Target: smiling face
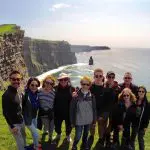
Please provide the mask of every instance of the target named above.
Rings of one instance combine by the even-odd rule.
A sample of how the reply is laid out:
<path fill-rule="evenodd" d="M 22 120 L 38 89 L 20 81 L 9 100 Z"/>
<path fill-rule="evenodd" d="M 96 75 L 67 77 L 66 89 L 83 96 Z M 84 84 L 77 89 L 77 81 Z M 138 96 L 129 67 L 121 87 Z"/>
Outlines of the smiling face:
<path fill-rule="evenodd" d="M 94 82 L 97 83 L 102 83 L 104 78 L 103 76 L 103 72 L 95 72 L 94 75 Z"/>
<path fill-rule="evenodd" d="M 58 80 L 60 85 L 63 87 L 66 87 L 68 85 L 69 79 L 70 78 L 63 78 Z"/>
<path fill-rule="evenodd" d="M 38 89 L 38 85 L 39 86 L 37 81 L 34 80 L 30 83 L 29 88 L 34 94 Z"/>
<path fill-rule="evenodd" d="M 84 91 L 88 91 L 90 87 L 91 83 L 90 82 L 86 80 L 82 80 L 81 83 L 81 87 Z"/>
<path fill-rule="evenodd" d="M 141 87 L 140 89 L 139 87 L 138 94 L 139 99 L 144 99 L 144 98 L 146 94 L 146 93 L 145 89 Z"/>
<path fill-rule="evenodd" d="M 114 81 L 115 77 L 116 76 L 112 74 L 110 75 L 109 75 L 105 78 L 107 78 L 107 82 L 110 84 L 112 84 Z"/>
<path fill-rule="evenodd" d="M 21 81 L 21 75 L 16 73 L 17 74 L 13 74 L 10 76 L 10 80 L 11 86 L 17 89 L 20 87 Z"/>
<path fill-rule="evenodd" d="M 125 73 L 124 78 L 124 83 L 128 85 L 130 85 L 132 81 L 132 75 L 129 73 Z"/>
<path fill-rule="evenodd" d="M 50 79 L 46 79 L 44 82 L 44 88 L 48 90 L 51 90 L 53 88 L 54 82 Z"/>
<path fill-rule="evenodd" d="M 128 103 L 130 100 L 130 92 L 126 90 L 125 92 L 124 90 L 122 97 L 123 95 L 123 99 L 125 103 Z"/>

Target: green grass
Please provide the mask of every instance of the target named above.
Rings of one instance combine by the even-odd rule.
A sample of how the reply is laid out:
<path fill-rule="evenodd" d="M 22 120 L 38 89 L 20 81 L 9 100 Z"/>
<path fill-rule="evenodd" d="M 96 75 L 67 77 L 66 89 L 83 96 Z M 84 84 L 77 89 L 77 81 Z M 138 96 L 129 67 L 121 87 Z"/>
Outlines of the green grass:
<path fill-rule="evenodd" d="M 9 130 L 5 120 L 2 114 L 1 104 L 1 100 L 2 92 L 0 92 L 0 150 L 16 150 L 16 145 L 12 136 Z M 145 150 L 150 150 L 150 130 L 148 127 L 148 129 L 145 136 L 145 143 L 146 147 Z M 65 138 L 65 130 L 64 132 L 65 128 L 63 123 L 62 134 L 63 132 L 61 140 L 59 143 L 57 150 L 66 150 L 68 149 L 60 148 L 59 148 L 62 143 L 64 138 Z M 32 143 L 32 139 L 30 134 L 28 130 L 26 130 L 27 132 L 26 131 L 27 137 L 27 143 L 30 144 Z M 94 149 L 96 143 L 98 139 L 98 135 L 96 132 L 95 139 L 93 145 L 91 149 Z M 72 140 L 74 136 L 74 129 L 72 132 Z M 148 97 L 150 101 L 150 93 L 148 93 Z M 136 150 L 138 150 L 138 146 L 136 142 Z M 40 137 L 41 135 L 41 131 L 39 131 Z M 80 146 L 81 142 L 81 140 L 79 144 Z M 71 148 L 71 143 L 70 146 Z M 54 134 L 55 136 L 55 133 Z"/>
<path fill-rule="evenodd" d="M 14 24 L 3 24 L 5 25 L 0 25 L 0 35 L 2 35 L 6 33 L 13 33 L 17 30 L 15 30 L 16 25 Z"/>

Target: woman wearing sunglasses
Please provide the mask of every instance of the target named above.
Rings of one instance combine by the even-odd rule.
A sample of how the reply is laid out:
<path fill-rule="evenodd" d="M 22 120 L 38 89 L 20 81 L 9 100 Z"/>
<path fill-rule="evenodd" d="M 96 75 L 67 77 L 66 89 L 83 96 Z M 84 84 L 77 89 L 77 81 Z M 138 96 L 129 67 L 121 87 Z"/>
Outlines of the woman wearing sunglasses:
<path fill-rule="evenodd" d="M 53 113 L 54 103 L 55 95 L 54 88 L 53 88 L 55 84 L 55 80 L 53 76 L 49 75 L 43 80 L 43 83 L 42 88 L 38 94 L 39 98 L 40 106 L 39 115 L 41 118 L 42 124 L 44 127 L 43 137 L 47 134 L 49 134 L 49 142 L 53 141 L 52 140 L 52 136 L 54 128 L 54 111 Z"/>
<path fill-rule="evenodd" d="M 133 150 L 135 149 L 135 142 L 136 136 L 138 137 L 139 149 L 139 150 L 143 150 L 145 149 L 144 142 L 144 138 L 145 132 L 148 126 L 149 122 L 149 106 L 148 101 L 146 96 L 147 92 L 146 88 L 144 86 L 140 86 L 138 89 L 138 92 L 136 104 L 136 111 L 133 117 L 135 118 L 134 121 L 133 123 L 132 121 L 132 128 L 131 141 L 131 145 Z M 130 117 L 132 117 L 131 115 Z"/>
<path fill-rule="evenodd" d="M 39 85 L 40 87 L 40 81 L 36 78 L 30 78 L 28 81 L 26 91 L 25 89 L 25 93 L 23 101 L 23 114 L 26 127 L 27 126 L 31 133 L 33 138 L 34 149 L 37 150 L 38 150 L 39 142 L 38 144 L 39 137 L 37 129 L 36 130 L 37 124 L 37 114 L 39 107 L 38 90 Z"/>
<path fill-rule="evenodd" d="M 127 150 L 130 146 L 130 121 L 132 121 L 132 118 L 128 117 L 132 115 L 133 115 L 136 109 L 136 104 L 135 106 L 136 98 L 134 94 L 133 94 L 129 88 L 126 88 L 119 94 L 118 99 L 118 104 L 113 108 L 112 115 L 112 122 L 113 136 L 113 140 L 114 148 L 116 148 L 116 150 L 119 146 L 119 131 L 123 131 L 122 144 L 122 149 L 126 148 Z"/>
<path fill-rule="evenodd" d="M 81 89 L 77 92 L 77 96 L 73 98 L 72 102 L 71 100 L 70 111 L 70 117 L 72 126 L 75 126 L 75 136 L 73 145 L 72 150 L 76 150 L 77 149 L 77 145 L 81 137 L 81 135 L 82 137 L 82 148 L 86 150 L 88 150 L 89 149 L 87 140 L 89 131 L 90 130 L 90 126 L 91 124 L 96 122 L 96 108 L 95 99 L 92 95 L 89 89 L 91 85 L 91 80 L 89 77 L 85 76 L 81 79 L 80 84 L 81 82 Z M 82 131 L 83 133 L 83 137 L 82 135 Z"/>

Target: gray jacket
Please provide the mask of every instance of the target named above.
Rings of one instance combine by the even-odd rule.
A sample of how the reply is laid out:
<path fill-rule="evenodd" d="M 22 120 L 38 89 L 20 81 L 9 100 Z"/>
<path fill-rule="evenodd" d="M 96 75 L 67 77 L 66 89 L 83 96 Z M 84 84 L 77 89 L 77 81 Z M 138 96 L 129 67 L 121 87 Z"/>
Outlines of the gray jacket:
<path fill-rule="evenodd" d="M 81 91 L 80 89 L 77 94 L 78 94 L 78 96 L 73 98 L 70 105 L 70 118 L 71 124 L 76 125 L 86 125 L 88 121 L 90 124 L 96 121 L 96 106 L 95 97 L 89 92 L 85 97 L 84 95 Z M 90 119 L 92 119 L 91 121 L 90 123 Z M 92 117 L 91 115 L 92 113 Z"/>

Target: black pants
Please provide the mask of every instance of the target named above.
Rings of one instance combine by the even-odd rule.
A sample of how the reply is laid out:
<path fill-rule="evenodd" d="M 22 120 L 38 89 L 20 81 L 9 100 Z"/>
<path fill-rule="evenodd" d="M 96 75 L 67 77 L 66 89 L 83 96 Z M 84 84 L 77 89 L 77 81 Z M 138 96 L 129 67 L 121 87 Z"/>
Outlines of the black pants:
<path fill-rule="evenodd" d="M 140 129 L 139 132 L 137 128 L 132 128 L 131 139 L 131 145 L 133 148 L 134 150 L 135 148 L 135 142 L 136 136 L 138 136 L 139 150 L 144 150 L 145 149 L 144 142 L 144 137 L 145 133 L 144 129 Z"/>
<path fill-rule="evenodd" d="M 69 116 L 65 117 L 55 117 L 54 122 L 55 126 L 55 130 L 57 134 L 61 134 L 61 128 L 63 120 L 65 121 L 66 132 L 66 136 L 69 136 L 71 134 L 71 130 L 72 130 L 70 121 Z"/>

